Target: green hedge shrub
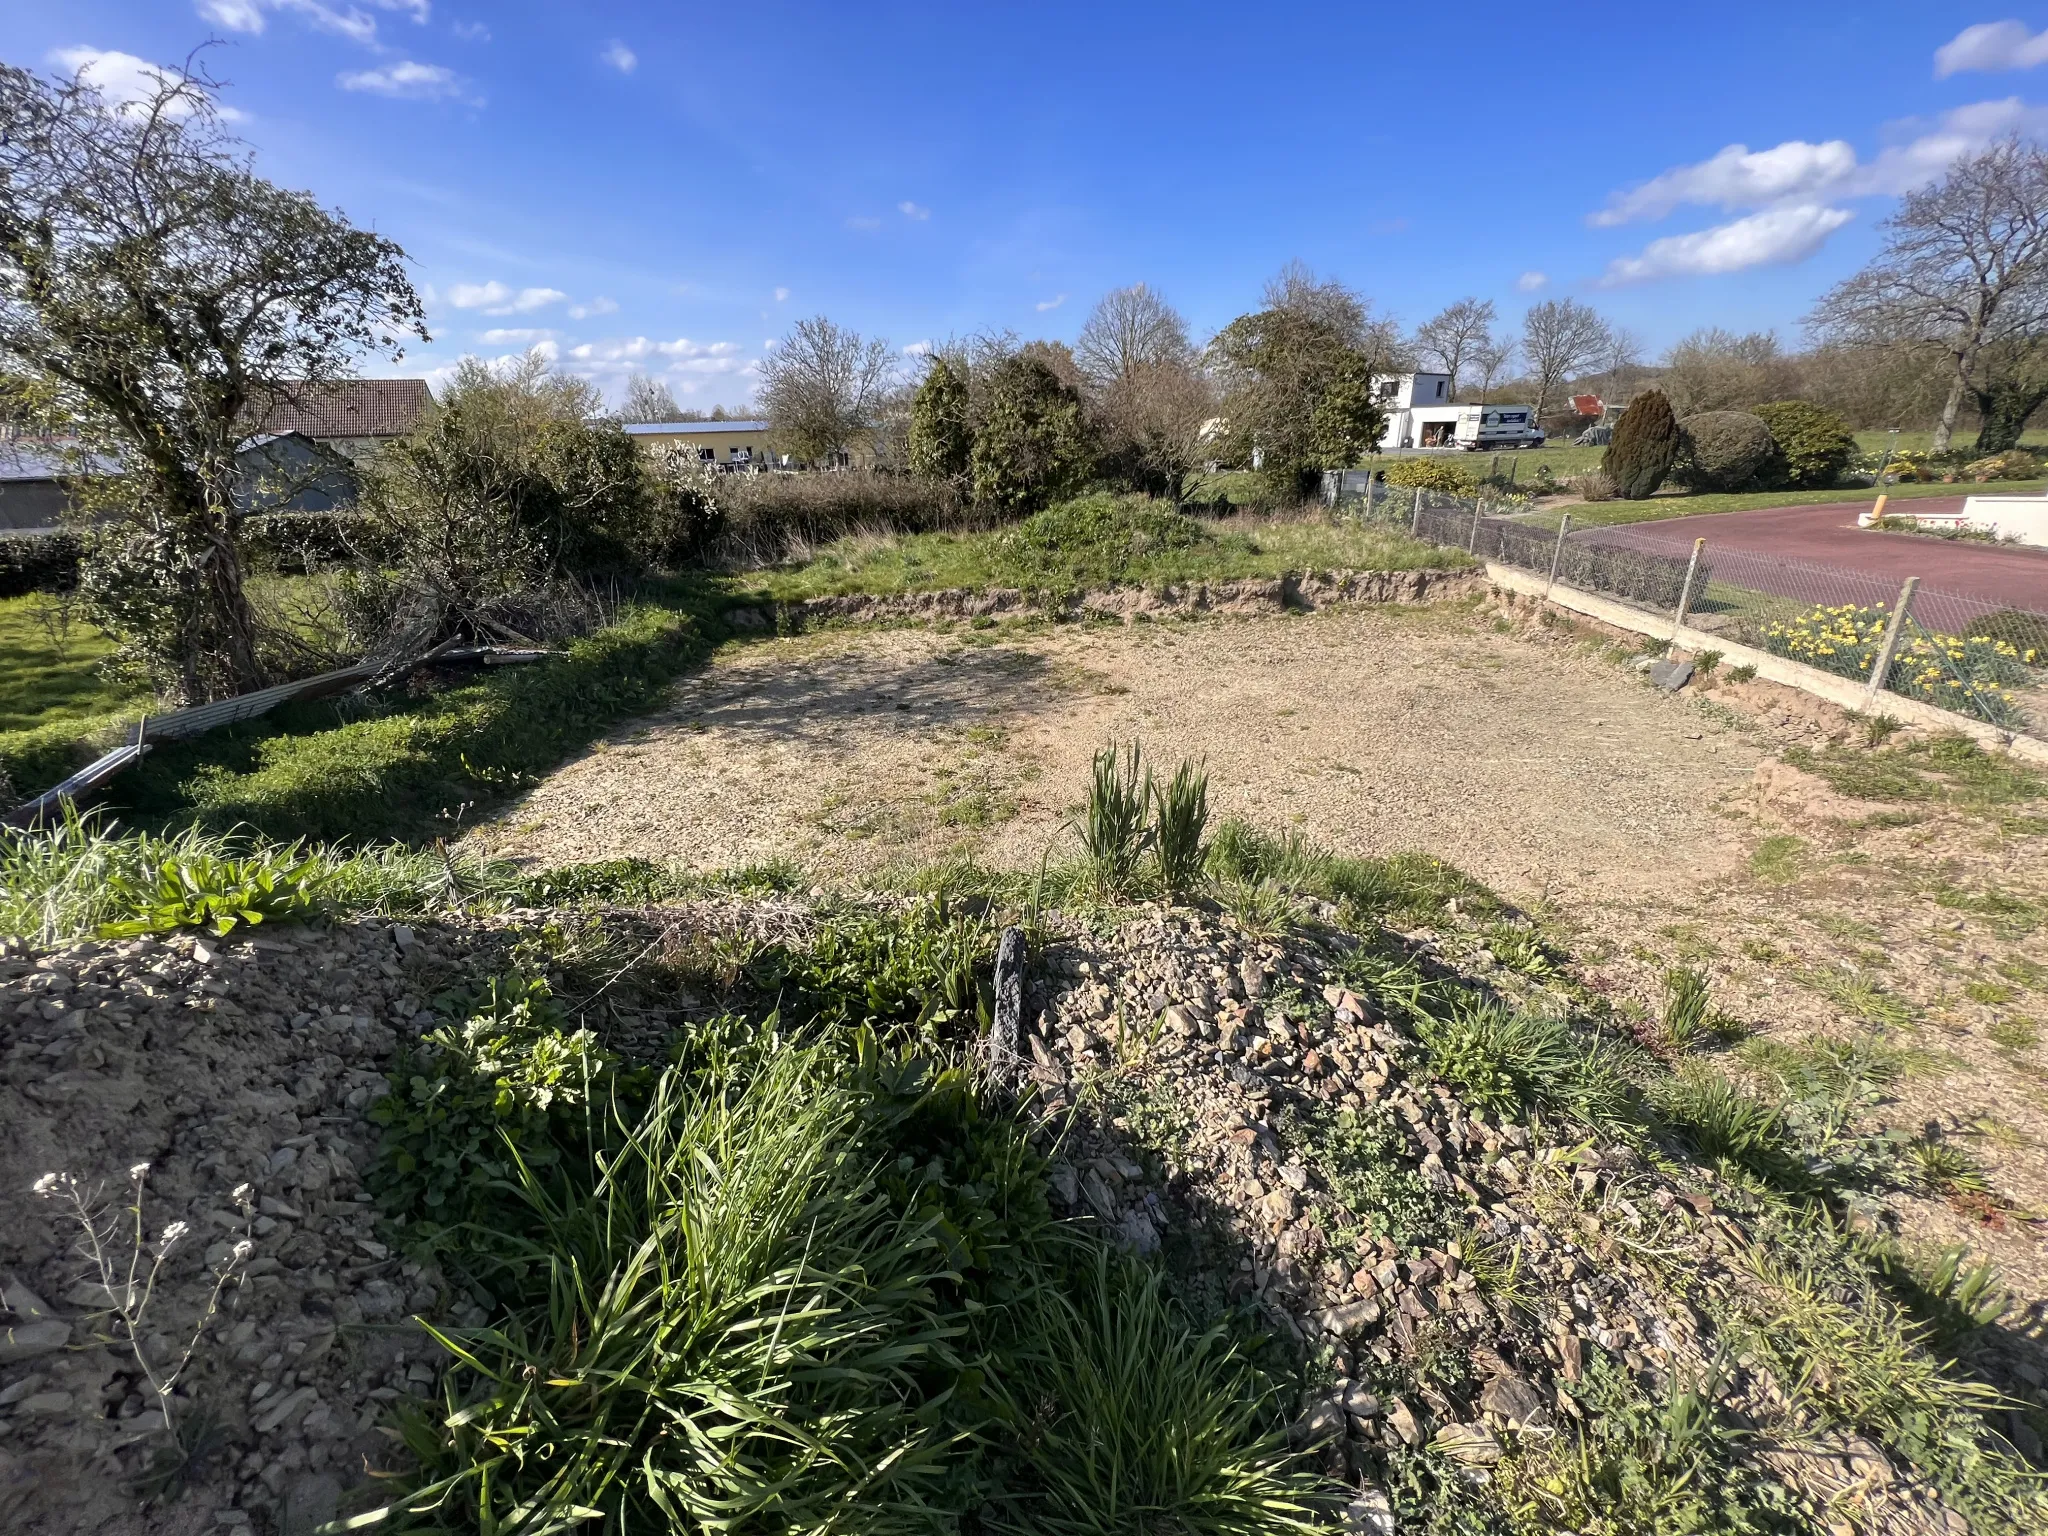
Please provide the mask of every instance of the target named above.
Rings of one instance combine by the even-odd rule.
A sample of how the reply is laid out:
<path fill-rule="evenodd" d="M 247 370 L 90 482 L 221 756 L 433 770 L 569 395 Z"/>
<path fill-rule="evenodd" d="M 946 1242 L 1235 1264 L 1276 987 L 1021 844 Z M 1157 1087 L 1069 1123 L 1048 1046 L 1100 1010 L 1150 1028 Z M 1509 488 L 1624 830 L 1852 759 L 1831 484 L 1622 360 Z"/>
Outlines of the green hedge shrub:
<path fill-rule="evenodd" d="M 1855 453 L 1855 441 L 1845 420 L 1833 411 L 1800 399 L 1758 405 L 1754 413 L 1765 422 L 1776 444 L 1775 474 L 1768 477 L 1776 484 L 1791 489 L 1827 488 L 1836 484 Z"/>
<path fill-rule="evenodd" d="M 1476 490 L 1475 482 L 1463 467 L 1443 457 L 1396 458 L 1386 464 L 1382 477 L 1384 484 L 1395 487 L 1427 489 L 1454 495 L 1469 496 Z"/>
<path fill-rule="evenodd" d="M 35 592 L 64 593 L 76 589 L 83 544 L 77 535 L 67 530 L 0 539 L 0 599 L 23 596 Z"/>
<path fill-rule="evenodd" d="M 1680 421 L 1681 452 L 1675 473 L 1686 486 L 1706 491 L 1729 492 L 1750 488 L 1772 462 L 1777 446 L 1766 423 L 1757 415 L 1741 411 L 1709 411 L 1692 416 Z"/>

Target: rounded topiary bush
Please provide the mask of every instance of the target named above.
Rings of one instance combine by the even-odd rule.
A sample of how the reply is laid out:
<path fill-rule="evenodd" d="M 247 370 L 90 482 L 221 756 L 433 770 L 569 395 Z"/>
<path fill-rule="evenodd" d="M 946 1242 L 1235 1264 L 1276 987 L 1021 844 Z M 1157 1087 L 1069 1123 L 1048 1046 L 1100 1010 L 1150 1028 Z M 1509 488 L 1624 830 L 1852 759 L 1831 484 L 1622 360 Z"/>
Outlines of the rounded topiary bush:
<path fill-rule="evenodd" d="M 1686 485 L 1708 491 L 1737 491 L 1755 484 L 1772 460 L 1777 447 L 1768 427 L 1759 415 L 1741 411 L 1710 411 L 1687 417 L 1679 423 L 1681 450 L 1676 472 Z"/>
<path fill-rule="evenodd" d="M 1658 489 L 1677 461 L 1681 444 L 1678 424 L 1665 394 L 1652 388 L 1635 397 L 1627 406 L 1613 430 L 1613 436 L 1601 467 L 1621 499 L 1646 499 Z"/>
<path fill-rule="evenodd" d="M 1763 420 L 1777 446 L 1772 482 L 1789 489 L 1828 488 L 1837 482 L 1855 452 L 1855 441 L 1845 420 L 1833 411 L 1800 399 L 1759 405 L 1754 413 Z"/>

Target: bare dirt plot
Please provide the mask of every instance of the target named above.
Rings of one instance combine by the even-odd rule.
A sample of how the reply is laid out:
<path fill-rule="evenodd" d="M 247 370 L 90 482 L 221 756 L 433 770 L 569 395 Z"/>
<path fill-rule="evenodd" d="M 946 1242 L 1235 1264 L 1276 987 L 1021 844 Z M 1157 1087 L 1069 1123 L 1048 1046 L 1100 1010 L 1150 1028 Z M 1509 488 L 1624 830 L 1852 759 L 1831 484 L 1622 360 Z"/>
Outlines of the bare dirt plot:
<path fill-rule="evenodd" d="M 1515 894 L 1637 894 L 1740 861 L 1716 805 L 1747 783 L 1764 753 L 1726 718 L 1650 690 L 1625 669 L 1567 648 L 1532 646 L 1458 606 L 1014 633 L 912 630 L 846 632 L 761 642 L 732 651 L 679 690 L 669 711 L 635 724 L 557 773 L 474 838 L 489 850 L 548 864 L 637 854 L 717 869 L 784 856 L 839 879 L 958 854 L 1024 868 L 1064 841 L 1097 747 L 1137 738 L 1155 762 L 1207 759 L 1216 809 L 1278 830 L 1294 826 L 1347 853 L 1422 849 Z"/>

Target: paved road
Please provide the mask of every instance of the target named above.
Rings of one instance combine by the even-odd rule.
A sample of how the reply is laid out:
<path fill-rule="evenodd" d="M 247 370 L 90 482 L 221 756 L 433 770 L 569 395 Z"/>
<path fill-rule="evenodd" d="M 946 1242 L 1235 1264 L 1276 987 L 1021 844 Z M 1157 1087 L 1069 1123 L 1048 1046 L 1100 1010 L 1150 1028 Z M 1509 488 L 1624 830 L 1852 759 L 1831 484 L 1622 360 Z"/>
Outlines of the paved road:
<path fill-rule="evenodd" d="M 1705 538 L 1717 579 L 1764 591 L 1819 601 L 1888 601 L 1906 576 L 1919 575 L 1924 588 L 1962 599 L 1969 608 L 2016 607 L 2048 612 L 2048 550 L 1998 547 L 1856 528 L 1856 516 L 1871 505 L 1867 500 L 1725 513 L 1587 530 L 1575 539 L 1683 554 L 1695 538 Z M 1860 578 L 1836 596 L 1822 590 L 1829 584 L 1790 562 L 1825 567 Z M 1962 496 L 1914 499 L 1907 505 L 1922 511 L 1960 511 Z"/>

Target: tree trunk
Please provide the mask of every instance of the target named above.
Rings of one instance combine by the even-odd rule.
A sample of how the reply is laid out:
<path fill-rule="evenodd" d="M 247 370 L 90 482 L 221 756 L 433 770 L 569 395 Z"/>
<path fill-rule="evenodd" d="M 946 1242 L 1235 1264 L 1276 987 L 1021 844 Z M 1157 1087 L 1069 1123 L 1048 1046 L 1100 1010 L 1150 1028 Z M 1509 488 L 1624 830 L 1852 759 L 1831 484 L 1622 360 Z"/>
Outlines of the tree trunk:
<path fill-rule="evenodd" d="M 1943 408 L 1932 437 L 1931 452 L 1938 455 L 1947 452 L 1950 447 L 1961 404 L 1967 387 L 1968 369 L 1963 359 L 1959 358 Z"/>
<path fill-rule="evenodd" d="M 2003 382 L 1986 389 L 1973 390 L 1982 420 L 1975 447 L 1978 453 L 1986 455 L 2003 453 L 2018 446 L 2029 419 L 2048 397 L 2048 384 L 2031 385 Z"/>

